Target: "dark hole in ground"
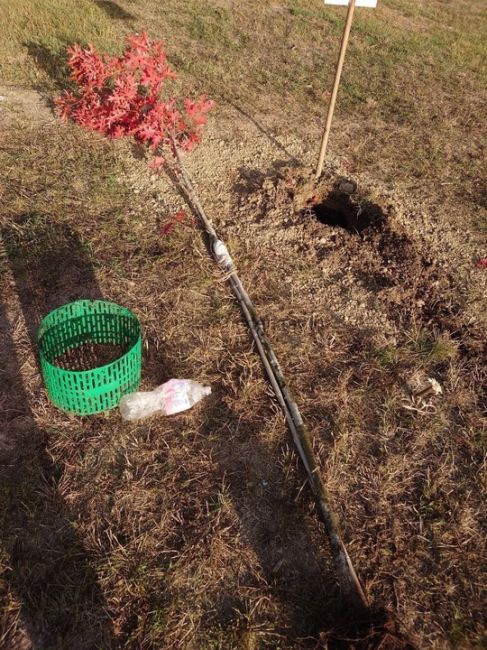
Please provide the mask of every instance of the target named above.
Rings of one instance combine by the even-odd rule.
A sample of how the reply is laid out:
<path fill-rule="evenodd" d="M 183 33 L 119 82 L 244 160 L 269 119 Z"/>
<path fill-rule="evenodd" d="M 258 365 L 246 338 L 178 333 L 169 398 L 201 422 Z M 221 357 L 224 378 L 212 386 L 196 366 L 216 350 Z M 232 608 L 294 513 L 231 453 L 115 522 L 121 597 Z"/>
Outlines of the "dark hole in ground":
<path fill-rule="evenodd" d="M 368 201 L 359 201 L 355 200 L 347 193 L 338 190 L 334 190 L 320 203 L 310 204 L 306 211 L 309 215 L 310 210 L 319 222 L 325 225 L 336 227 L 340 227 L 352 233 L 359 233 L 366 229 L 371 227 L 375 229 L 381 228 L 386 219 L 385 215 L 380 206 Z"/>

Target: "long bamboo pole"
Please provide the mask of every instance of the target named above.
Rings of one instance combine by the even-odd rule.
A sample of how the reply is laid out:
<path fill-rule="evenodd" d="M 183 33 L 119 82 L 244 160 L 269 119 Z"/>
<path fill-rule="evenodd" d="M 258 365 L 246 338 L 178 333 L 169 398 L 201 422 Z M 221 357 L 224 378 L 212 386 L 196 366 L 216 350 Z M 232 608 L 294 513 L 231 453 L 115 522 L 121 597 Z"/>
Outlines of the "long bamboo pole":
<path fill-rule="evenodd" d="M 321 176 L 331 128 L 336 101 L 347 47 L 353 18 L 356 0 L 350 0 L 341 45 L 339 56 L 337 64 L 332 92 L 329 104 L 327 117 L 322 139 L 318 163 L 316 173 L 316 179 Z"/>
<path fill-rule="evenodd" d="M 364 611 L 368 606 L 367 600 L 340 533 L 337 519 L 331 506 L 331 500 L 321 475 L 312 446 L 310 435 L 305 426 L 298 407 L 292 395 L 271 345 L 265 334 L 262 322 L 258 316 L 254 307 L 236 272 L 233 261 L 223 243 L 218 237 L 200 202 L 188 173 L 182 162 L 177 146 L 173 143 L 173 149 L 179 166 L 178 175 L 186 195 L 202 222 L 210 240 L 210 246 L 216 261 L 224 272 L 228 274 L 228 279 L 250 329 L 269 379 L 283 412 L 307 474 L 308 480 L 315 498 L 319 514 L 329 538 L 333 558 L 337 572 L 343 597 L 349 605 Z"/>

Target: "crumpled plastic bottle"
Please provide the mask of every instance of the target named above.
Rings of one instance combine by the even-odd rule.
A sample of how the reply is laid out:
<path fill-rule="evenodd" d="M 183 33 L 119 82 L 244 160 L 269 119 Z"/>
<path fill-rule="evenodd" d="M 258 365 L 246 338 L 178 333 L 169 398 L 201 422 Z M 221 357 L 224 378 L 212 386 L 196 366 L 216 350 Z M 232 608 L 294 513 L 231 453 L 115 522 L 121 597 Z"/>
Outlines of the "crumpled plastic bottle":
<path fill-rule="evenodd" d="M 144 392 L 137 392 L 126 395 L 122 398 L 119 404 L 120 411 L 123 419 L 131 421 L 136 421 L 147 417 L 159 411 L 164 415 L 172 415 L 189 409 L 204 397 L 211 393 L 211 387 L 204 386 L 192 380 L 180 379 L 172 379 L 152 391 Z"/>

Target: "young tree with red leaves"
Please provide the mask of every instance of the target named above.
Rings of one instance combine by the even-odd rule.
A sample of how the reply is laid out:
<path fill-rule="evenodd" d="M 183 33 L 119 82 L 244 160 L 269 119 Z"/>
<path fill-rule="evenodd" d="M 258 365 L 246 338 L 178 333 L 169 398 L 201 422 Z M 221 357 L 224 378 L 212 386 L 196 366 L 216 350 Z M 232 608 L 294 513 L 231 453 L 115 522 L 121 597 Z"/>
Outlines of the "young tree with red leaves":
<path fill-rule="evenodd" d="M 76 45 L 68 48 L 69 55 L 68 64 L 71 70 L 71 80 L 78 86 L 75 92 L 65 92 L 55 100 L 59 114 L 65 120 L 70 118 L 85 128 L 97 131 L 113 138 L 128 136 L 149 147 L 153 155 L 150 166 L 156 169 L 164 163 L 164 158 L 160 154 L 167 145 L 175 155 L 175 147 L 190 152 L 201 140 L 201 128 L 206 122 L 206 115 L 215 103 L 203 96 L 194 100 L 163 96 L 165 82 L 177 76 L 168 63 L 163 44 L 159 41 L 151 41 L 146 32 L 128 37 L 126 51 L 119 57 L 99 54 L 92 46 L 86 48 Z"/>
<path fill-rule="evenodd" d="M 244 314 L 276 396 L 285 416 L 300 455 L 322 519 L 331 542 L 331 550 L 344 596 L 356 614 L 364 615 L 368 609 L 368 603 L 340 534 L 327 490 L 322 478 L 313 449 L 313 444 L 277 359 L 254 307 L 238 276 L 232 259 L 224 243 L 218 237 L 199 200 L 188 173 L 181 160 L 180 150 L 190 151 L 201 139 L 201 126 L 206 123 L 206 115 L 214 103 L 204 97 L 193 100 L 186 98 L 180 101 L 173 98 L 163 99 L 162 92 L 165 80 L 174 78 L 175 74 L 168 64 L 161 42 L 151 42 L 146 33 L 129 38 L 126 50 L 121 57 L 100 56 L 91 46 L 83 50 L 79 45 L 71 47 L 69 65 L 72 71 L 71 77 L 78 89 L 76 93 L 66 92 L 55 101 L 63 119 L 71 118 L 84 127 L 114 137 L 131 136 L 149 147 L 153 154 L 152 167 L 157 168 L 164 162 L 159 153 L 167 145 L 175 159 L 175 167 L 180 184 L 204 226 L 214 258 L 228 280 Z M 174 216 L 174 222 L 184 220 L 185 214 L 181 211 Z"/>

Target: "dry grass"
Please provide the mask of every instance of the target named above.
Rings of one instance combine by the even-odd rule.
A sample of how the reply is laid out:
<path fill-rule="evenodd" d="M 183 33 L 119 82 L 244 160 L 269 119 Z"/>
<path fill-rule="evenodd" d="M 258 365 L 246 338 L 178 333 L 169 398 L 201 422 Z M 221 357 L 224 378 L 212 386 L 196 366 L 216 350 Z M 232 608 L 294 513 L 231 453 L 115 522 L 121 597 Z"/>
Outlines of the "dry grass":
<path fill-rule="evenodd" d="M 1 475 L 0 538 L 0 648 L 245 648 L 354 647 L 345 630 L 326 542 L 296 456 L 235 303 L 207 255 L 197 228 L 180 226 L 163 238 L 159 229 L 182 200 L 149 178 L 135 192 L 131 172 L 137 165 L 131 153 L 73 127 L 44 122 L 29 125 L 29 114 L 10 115 L 1 145 L 0 366 Z M 485 333 L 466 292 L 456 247 L 450 269 L 416 223 L 421 214 L 414 204 L 396 205 L 397 196 L 370 186 L 365 198 L 379 205 L 387 217 L 381 228 L 358 236 L 299 215 L 304 174 L 282 168 L 282 146 L 272 151 L 271 173 L 252 158 L 243 168 L 236 149 L 228 158 L 219 144 L 210 144 L 194 155 L 206 204 L 215 214 L 268 329 L 315 439 L 315 449 L 342 520 L 346 542 L 371 600 L 393 611 L 404 631 L 422 648 L 481 647 L 486 635 L 482 584 L 485 577 L 485 512 L 484 507 L 485 411 Z M 45 93 L 63 81 L 57 73 L 61 47 L 74 39 L 117 48 L 121 32 L 149 23 L 154 34 L 165 36 L 186 83 L 239 104 L 265 128 L 278 124 L 281 135 L 289 129 L 277 104 L 284 106 L 300 142 L 318 134 L 323 75 L 331 74 L 340 19 L 315 0 L 285 3 L 177 2 L 78 2 L 68 22 L 64 4 L 24 1 L 0 8 L 12 34 L 1 71 L 5 81 L 41 86 Z M 482 46 L 476 37 L 484 19 L 477 1 L 449 4 L 388 0 L 375 15 L 359 15 L 334 140 L 337 149 L 353 139 L 346 166 L 370 164 L 370 174 L 389 179 L 401 170 L 402 186 L 415 186 L 427 205 L 439 206 L 461 195 L 454 214 L 476 232 L 481 213 L 477 184 L 480 172 L 478 65 Z M 68 417 L 49 405 L 37 369 L 33 339 L 38 319 L 54 306 L 81 297 L 106 297 L 136 311 L 145 331 L 144 386 L 152 387 L 175 375 L 213 384 L 213 396 L 187 414 L 127 426 L 116 413 L 88 418 Z M 409 396 L 433 376 L 443 385 L 444 396 L 414 402 Z M 232 145 L 245 140 L 244 115 L 233 113 L 237 134 L 216 132 Z M 358 61 L 371 67 L 370 78 L 362 78 Z M 44 47 L 29 57 L 27 41 Z M 432 162 L 435 140 L 443 154 Z M 327 196 L 328 183 L 312 190 Z M 451 82 L 462 70 L 463 87 Z M 405 77 L 414 73 L 414 83 L 405 87 Z M 354 115 L 367 119 L 358 130 Z M 411 154 L 427 142 L 427 153 Z M 306 158 L 302 145 L 292 151 Z M 433 114 L 440 127 L 431 132 Z"/>
<path fill-rule="evenodd" d="M 5 310 L 2 316 L 2 353 L 4 373 L 6 432 L 4 453 L 12 470 L 3 477 L 7 498 L 3 512 L 4 547 L 12 554 L 13 539 L 26 540 L 15 562 L 15 579 L 4 582 L 5 613 L 20 611 L 20 620 L 5 619 L 4 637 L 14 647 L 27 634 L 35 644 L 54 645 L 57 633 L 65 647 L 93 647 L 97 644 L 150 647 L 228 647 L 305 636 L 319 631 L 329 577 L 326 546 L 311 544 L 322 536 L 309 510 L 308 499 L 293 501 L 303 482 L 286 442 L 282 449 L 282 419 L 273 406 L 258 363 L 226 289 L 204 254 L 195 259 L 193 249 L 201 243 L 196 229 L 182 229 L 165 241 L 147 221 L 134 238 L 134 210 L 146 211 L 132 199 L 129 208 L 123 189 L 101 183 L 94 212 L 80 209 L 74 177 L 80 187 L 89 180 L 92 168 L 82 162 L 64 176 L 64 188 L 45 186 L 40 170 L 58 161 L 57 145 L 67 152 L 87 145 L 100 165 L 116 166 L 108 146 L 74 129 L 51 128 L 38 143 L 29 133 L 21 133 L 2 152 L 7 159 L 22 143 L 28 165 L 9 167 L 9 186 L 17 201 L 2 222 Z M 48 405 L 39 382 L 30 340 L 15 327 L 20 318 L 32 335 L 41 313 L 81 295 L 103 296 L 133 308 L 142 318 L 148 350 L 144 366 L 145 385 L 152 386 L 174 375 L 195 377 L 216 386 L 212 399 L 189 415 L 137 426 L 123 425 L 115 412 L 107 418 L 69 419 Z M 46 466 L 33 453 L 37 481 L 24 469 L 25 457 L 18 454 L 27 437 L 36 450 L 49 438 Z M 33 559 L 30 539 L 39 527 L 48 538 L 38 541 L 43 573 L 37 578 L 28 571 Z M 63 193 L 64 211 L 54 218 L 50 212 L 58 191 Z M 30 192 L 19 196 L 15 179 L 20 174 Z M 63 557 L 62 546 L 73 547 L 72 563 Z M 19 387 L 20 377 L 29 391 L 30 401 Z M 20 508 L 16 506 L 19 489 L 25 490 Z"/>

